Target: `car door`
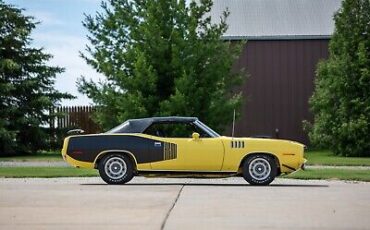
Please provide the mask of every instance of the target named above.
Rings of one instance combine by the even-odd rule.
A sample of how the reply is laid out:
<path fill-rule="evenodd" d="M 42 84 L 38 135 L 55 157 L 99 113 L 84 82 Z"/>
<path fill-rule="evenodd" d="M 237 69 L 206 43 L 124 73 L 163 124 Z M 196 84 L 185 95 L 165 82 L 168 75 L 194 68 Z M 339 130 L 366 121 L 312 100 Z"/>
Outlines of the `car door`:
<path fill-rule="evenodd" d="M 161 171 L 220 171 L 223 163 L 224 153 L 224 147 L 222 141 L 218 138 L 207 137 L 201 133 L 199 138 L 193 138 L 192 133 L 201 131 L 195 129 L 190 123 L 173 122 L 169 123 L 154 123 L 146 132 L 146 134 L 153 135 L 158 141 L 157 146 L 152 147 L 157 149 L 159 145 L 164 145 L 163 148 L 164 160 L 160 161 L 152 162 L 151 165 L 152 170 Z"/>

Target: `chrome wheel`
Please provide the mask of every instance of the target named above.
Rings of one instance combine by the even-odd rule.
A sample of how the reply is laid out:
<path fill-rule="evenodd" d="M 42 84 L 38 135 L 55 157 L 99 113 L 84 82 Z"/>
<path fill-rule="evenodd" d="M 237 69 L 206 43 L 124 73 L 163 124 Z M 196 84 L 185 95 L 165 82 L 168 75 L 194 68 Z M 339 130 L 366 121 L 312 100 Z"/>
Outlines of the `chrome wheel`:
<path fill-rule="evenodd" d="M 266 179 L 270 176 L 271 171 L 271 167 L 269 162 L 264 158 L 254 158 L 250 163 L 248 168 L 250 176 L 254 179 L 260 181 L 262 181 Z"/>
<path fill-rule="evenodd" d="M 116 180 L 121 178 L 125 175 L 127 171 L 127 167 L 126 163 L 122 158 L 118 157 L 115 156 L 107 160 L 104 167 L 104 170 L 107 176 L 108 176 L 112 179 Z"/>

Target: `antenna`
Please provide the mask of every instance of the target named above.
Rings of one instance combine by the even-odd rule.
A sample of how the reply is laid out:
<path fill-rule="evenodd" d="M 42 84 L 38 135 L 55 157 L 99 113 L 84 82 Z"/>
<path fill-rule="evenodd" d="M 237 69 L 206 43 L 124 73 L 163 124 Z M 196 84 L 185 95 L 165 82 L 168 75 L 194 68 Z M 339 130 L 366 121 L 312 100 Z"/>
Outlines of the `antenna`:
<path fill-rule="evenodd" d="M 234 133 L 235 123 L 235 119 L 236 113 L 234 108 L 233 118 L 232 131 L 232 139 L 234 137 Z"/>

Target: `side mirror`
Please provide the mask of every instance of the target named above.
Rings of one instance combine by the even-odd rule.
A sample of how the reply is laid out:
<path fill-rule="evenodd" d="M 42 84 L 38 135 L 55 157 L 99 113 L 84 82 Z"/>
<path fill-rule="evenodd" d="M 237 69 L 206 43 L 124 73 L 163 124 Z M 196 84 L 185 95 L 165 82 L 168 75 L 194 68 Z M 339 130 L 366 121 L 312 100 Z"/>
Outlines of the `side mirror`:
<path fill-rule="evenodd" d="M 193 135 L 192 136 L 193 140 L 197 141 L 198 139 L 199 141 L 200 135 L 200 134 L 195 132 L 191 134 Z"/>

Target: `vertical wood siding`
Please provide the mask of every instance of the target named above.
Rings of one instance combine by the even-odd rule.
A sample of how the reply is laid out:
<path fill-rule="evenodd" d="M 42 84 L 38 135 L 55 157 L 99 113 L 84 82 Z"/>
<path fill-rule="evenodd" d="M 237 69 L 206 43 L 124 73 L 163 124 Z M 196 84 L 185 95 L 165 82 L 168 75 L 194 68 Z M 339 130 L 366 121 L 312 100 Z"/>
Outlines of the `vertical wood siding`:
<path fill-rule="evenodd" d="M 95 109 L 94 107 L 90 106 L 62 106 L 64 107 L 59 107 L 55 108 L 57 114 L 63 115 L 57 118 L 57 126 L 55 126 L 59 129 L 66 129 L 79 128 L 84 130 L 86 134 L 92 133 L 96 133 L 101 131 L 100 127 L 92 120 L 92 115 Z M 53 126 L 54 128 L 54 124 L 49 126 Z"/>
<path fill-rule="evenodd" d="M 308 101 L 313 91 L 316 66 L 320 59 L 326 59 L 328 56 L 328 40 L 268 40 L 264 41 L 248 41 L 240 57 L 234 68 L 245 68 L 249 74 L 249 77 L 242 87 L 244 101 L 242 107 L 242 116 L 236 124 L 236 136 L 248 136 L 265 135 L 276 137 L 275 129 L 279 130 L 278 134 L 279 138 L 289 139 L 298 141 L 308 144 L 308 139 L 307 135 L 303 130 L 302 121 L 307 120 L 312 121 L 312 115 L 309 111 Z"/>

